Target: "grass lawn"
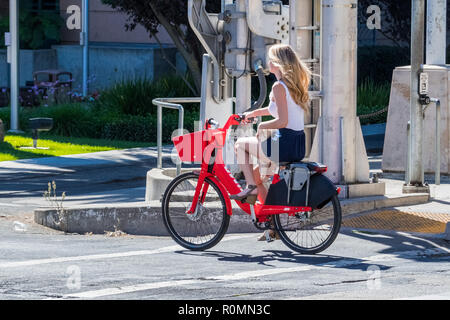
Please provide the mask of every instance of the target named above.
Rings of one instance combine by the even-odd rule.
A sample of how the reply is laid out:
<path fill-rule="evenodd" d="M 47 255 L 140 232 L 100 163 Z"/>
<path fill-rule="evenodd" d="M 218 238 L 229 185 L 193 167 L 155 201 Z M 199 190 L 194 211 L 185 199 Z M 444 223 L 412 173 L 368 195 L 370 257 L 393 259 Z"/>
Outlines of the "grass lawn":
<path fill-rule="evenodd" d="M 97 139 L 64 137 L 41 134 L 38 143 L 38 147 L 50 148 L 48 150 L 36 149 L 20 149 L 20 147 L 33 147 L 33 141 L 30 135 L 23 135 L 9 134 L 5 136 L 5 141 L 0 144 L 0 161 L 10 161 L 24 159 L 48 157 L 88 153 L 104 151 L 145 147 L 150 147 L 156 145 L 153 143 L 122 141 L 116 141 Z"/>

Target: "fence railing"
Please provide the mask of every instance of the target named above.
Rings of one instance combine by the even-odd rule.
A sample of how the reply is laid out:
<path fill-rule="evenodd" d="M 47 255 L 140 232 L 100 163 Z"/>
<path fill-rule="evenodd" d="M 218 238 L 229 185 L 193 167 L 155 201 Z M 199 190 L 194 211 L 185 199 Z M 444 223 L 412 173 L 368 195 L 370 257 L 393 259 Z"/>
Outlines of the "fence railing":
<path fill-rule="evenodd" d="M 157 108 L 157 153 L 158 151 L 157 159 L 157 168 L 162 169 L 162 125 L 163 119 L 162 115 L 163 111 L 163 108 L 174 109 L 178 110 L 179 114 L 178 119 L 178 133 L 179 135 L 183 134 L 184 124 L 184 107 L 180 104 L 185 103 L 201 103 L 201 97 L 185 97 L 183 98 L 158 98 L 151 101 Z M 177 175 L 181 174 L 181 162 L 176 164 L 177 170 Z"/>

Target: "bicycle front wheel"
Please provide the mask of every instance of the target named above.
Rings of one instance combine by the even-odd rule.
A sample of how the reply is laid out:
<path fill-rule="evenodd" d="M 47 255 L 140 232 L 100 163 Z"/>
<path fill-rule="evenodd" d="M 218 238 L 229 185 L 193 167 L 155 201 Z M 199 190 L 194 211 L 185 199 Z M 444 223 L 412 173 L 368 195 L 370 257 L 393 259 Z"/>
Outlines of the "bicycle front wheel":
<path fill-rule="evenodd" d="M 286 246 L 295 251 L 304 254 L 315 254 L 325 250 L 334 242 L 340 230 L 342 217 L 340 203 L 337 196 L 333 196 L 329 205 L 319 210 L 315 210 L 312 212 L 307 212 L 299 213 L 294 216 L 290 216 L 287 214 L 274 215 L 275 227 L 280 236 L 280 238 Z"/>
<path fill-rule="evenodd" d="M 191 173 L 187 173 L 177 177 L 170 183 L 165 192 L 162 201 L 162 212 L 164 224 L 172 238 L 180 245 L 190 250 L 199 251 L 208 249 L 216 245 L 224 236 L 228 228 L 230 217 L 227 211 L 225 199 L 219 188 L 214 182 L 207 178 L 205 179 L 204 186 L 202 190 L 206 191 L 204 197 L 204 201 L 197 203 L 197 211 L 193 214 L 186 213 L 191 207 L 198 182 L 198 175 Z"/>

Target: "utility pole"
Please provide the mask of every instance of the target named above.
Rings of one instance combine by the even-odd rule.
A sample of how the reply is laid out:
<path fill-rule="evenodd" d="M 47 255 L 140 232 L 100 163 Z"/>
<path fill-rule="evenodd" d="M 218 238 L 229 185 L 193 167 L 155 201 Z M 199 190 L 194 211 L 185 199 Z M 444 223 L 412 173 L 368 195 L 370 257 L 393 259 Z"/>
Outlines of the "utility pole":
<path fill-rule="evenodd" d="M 89 74 L 89 0 L 82 0 L 82 13 L 83 17 L 82 24 L 82 31 L 80 35 L 80 43 L 83 48 L 83 75 L 82 84 L 83 96 L 86 97 L 88 96 L 89 88 L 88 82 Z"/>
<path fill-rule="evenodd" d="M 19 73 L 19 54 L 20 50 L 19 43 L 19 1 L 13 0 L 9 0 L 10 26 L 10 41 L 8 49 L 9 53 L 10 70 L 10 93 L 11 115 L 11 119 L 10 128 L 9 132 L 16 133 L 21 133 L 19 126 L 19 94 L 20 90 Z"/>
<path fill-rule="evenodd" d="M 422 174 L 423 166 L 423 107 L 419 101 L 419 78 L 424 61 L 425 25 L 425 0 L 412 0 L 411 37 L 411 68 L 410 101 L 410 120 L 411 124 L 409 142 L 410 149 L 408 162 L 409 170 L 408 184 L 403 187 L 403 193 L 429 192 L 428 187 L 424 186 L 424 179 Z"/>
<path fill-rule="evenodd" d="M 251 107 L 251 77 L 250 73 L 245 72 L 249 67 L 249 61 L 248 56 L 249 52 L 242 50 L 236 58 L 237 62 L 237 68 L 242 71 L 242 75 L 236 79 L 236 113 L 242 113 Z M 247 50 L 248 43 L 249 39 L 249 33 L 247 21 L 245 16 L 242 16 L 239 20 L 237 24 L 237 44 L 238 48 Z M 246 12 L 246 0 L 236 0 L 237 4 L 237 9 L 241 12 Z"/>
<path fill-rule="evenodd" d="M 446 19 L 447 7 L 447 0 L 427 0 L 427 27 L 426 50 L 426 63 L 430 65 L 444 65 L 446 62 L 446 37 L 447 23 Z"/>

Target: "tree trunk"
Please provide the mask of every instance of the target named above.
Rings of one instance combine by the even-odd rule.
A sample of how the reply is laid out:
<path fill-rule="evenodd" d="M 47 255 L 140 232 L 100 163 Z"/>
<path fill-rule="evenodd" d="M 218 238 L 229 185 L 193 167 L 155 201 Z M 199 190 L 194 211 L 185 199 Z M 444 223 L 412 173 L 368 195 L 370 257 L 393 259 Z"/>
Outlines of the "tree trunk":
<path fill-rule="evenodd" d="M 191 73 L 196 86 L 197 92 L 201 92 L 201 82 L 202 74 L 200 65 L 199 60 L 202 60 L 197 58 L 194 53 L 195 51 L 188 42 L 182 40 L 179 34 L 168 20 L 164 16 L 158 9 L 155 5 L 149 2 L 150 7 L 161 24 L 165 29 L 171 38 L 180 53 L 186 62 L 187 66 Z"/>

